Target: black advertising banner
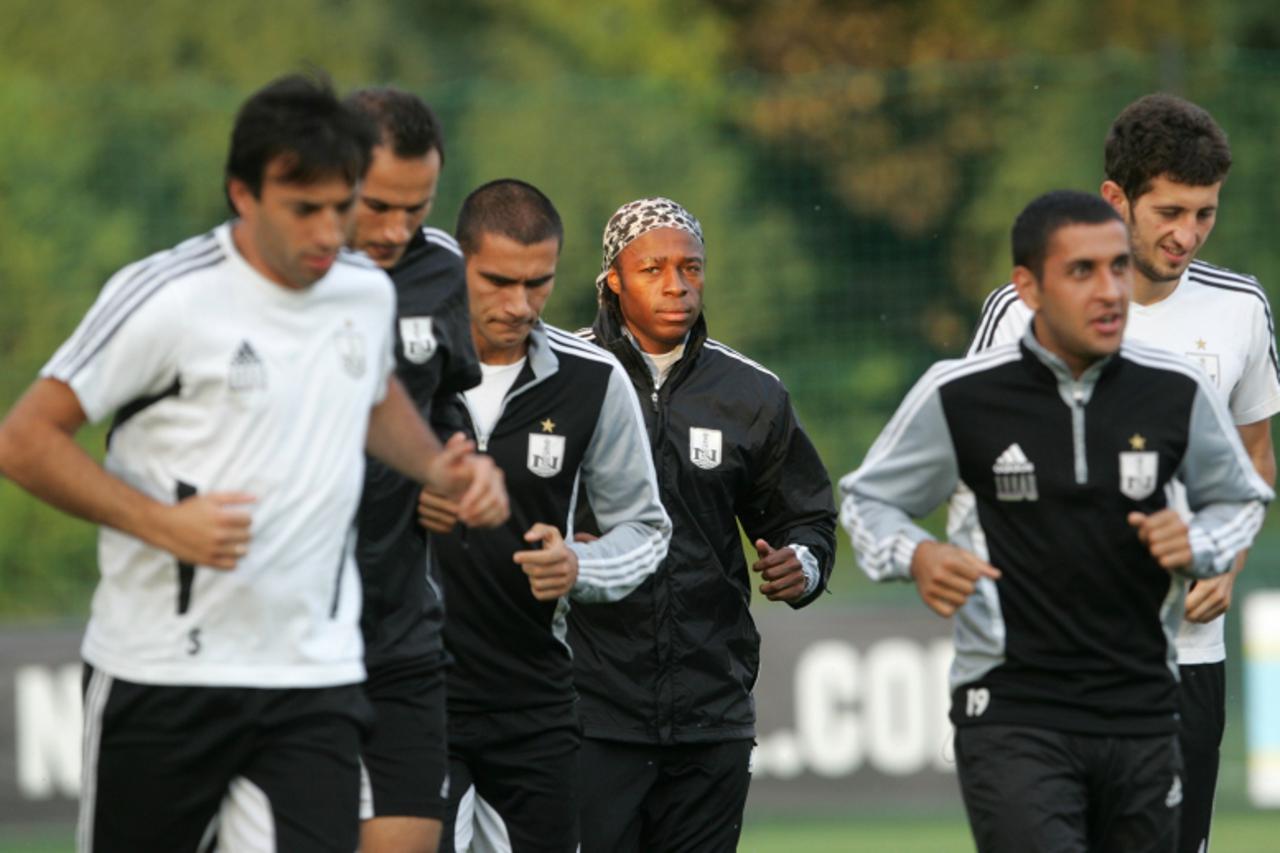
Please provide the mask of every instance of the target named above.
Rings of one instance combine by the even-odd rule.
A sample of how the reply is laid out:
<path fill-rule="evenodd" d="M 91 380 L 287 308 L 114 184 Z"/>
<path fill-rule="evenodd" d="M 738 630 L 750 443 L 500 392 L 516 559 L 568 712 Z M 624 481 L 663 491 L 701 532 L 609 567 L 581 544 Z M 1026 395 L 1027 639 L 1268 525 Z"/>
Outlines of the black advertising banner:
<path fill-rule="evenodd" d="M 796 612 L 784 606 L 756 606 L 755 615 L 762 638 L 762 671 L 756 690 L 759 726 L 749 810 L 760 815 L 786 812 L 958 805 L 947 708 L 946 672 L 951 656 L 949 623 L 920 608 L 849 609 L 819 604 Z M 0 629 L 0 823 L 31 823 L 74 820 L 81 761 L 80 628 L 28 629 Z"/>

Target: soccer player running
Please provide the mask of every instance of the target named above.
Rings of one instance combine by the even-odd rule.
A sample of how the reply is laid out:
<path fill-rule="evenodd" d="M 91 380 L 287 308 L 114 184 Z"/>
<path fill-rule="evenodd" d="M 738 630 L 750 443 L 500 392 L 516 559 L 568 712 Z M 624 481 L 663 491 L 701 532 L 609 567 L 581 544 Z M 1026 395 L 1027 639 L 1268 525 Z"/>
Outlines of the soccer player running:
<path fill-rule="evenodd" d="M 1122 110 L 1110 129 L 1105 146 L 1105 179 L 1100 193 L 1128 222 L 1134 269 L 1134 290 L 1126 336 L 1198 361 L 1224 398 L 1258 475 L 1274 487 L 1276 467 L 1269 420 L 1280 408 L 1280 373 L 1269 301 L 1257 280 L 1195 259 L 1215 224 L 1220 192 L 1232 160 L 1226 136 L 1206 111 L 1180 98 L 1158 93 L 1141 98 Z M 1231 604 L 1233 584 L 1246 556 L 1241 552 L 1232 571 L 1215 578 L 1195 582 L 1186 596 L 1185 618 L 1177 639 L 1180 678 L 1181 747 L 1185 766 L 1180 851 L 1201 853 L 1207 848 L 1225 719 L 1225 613 Z M 970 353 L 1019 338 L 1032 312 L 1009 284 L 988 296 Z M 966 504 L 962 498 L 952 524 L 962 524 Z M 1187 512 L 1180 490 L 1175 506 Z"/>
<path fill-rule="evenodd" d="M 1186 576 L 1206 578 L 1225 573 L 1256 533 L 1272 491 L 1253 469 L 1219 395 L 1203 372 L 1178 355 L 1122 338 L 1133 281 L 1129 237 L 1120 213 L 1096 195 L 1059 191 L 1036 198 L 1016 219 L 1012 233 L 1015 287 L 1035 316 L 1021 340 L 964 360 L 939 362 L 916 384 L 856 471 L 841 480 L 842 517 L 864 570 L 875 580 L 912 579 L 929 608 L 956 619 L 952 709 L 960 786 L 979 851 L 1075 850 L 1174 853 L 1181 795 L 1174 637 L 1181 618 Z M 939 544 L 913 522 L 946 501 L 961 481 L 974 492 L 978 526 L 955 544 Z M 1193 513 L 1189 523 L 1170 507 L 1165 488 L 1177 476 Z"/>
<path fill-rule="evenodd" d="M 664 504 L 674 521 L 671 548 L 659 571 L 620 603 L 575 607 L 568 618 L 583 725 L 583 851 L 727 851 L 736 850 L 749 783 L 755 719 L 752 691 L 758 672 L 760 639 L 750 613 L 751 581 L 740 539 L 739 522 L 754 546 L 761 594 L 798 608 L 813 602 L 827 584 L 835 549 L 835 516 L 829 476 L 794 413 L 787 390 L 775 374 L 709 337 L 701 308 L 706 254 L 700 225 L 683 207 L 666 198 L 647 198 L 621 206 L 605 227 L 602 271 L 597 280 L 600 308 L 590 336 L 621 361 L 641 400 Z"/>
<path fill-rule="evenodd" d="M 427 853 L 436 849 L 443 819 L 448 775 L 445 712 L 445 654 L 442 641 L 443 607 L 437 579 L 428 574 L 426 533 L 417 522 L 418 483 L 374 459 L 368 459 L 357 521 L 357 559 L 363 584 L 362 624 L 368 677 L 364 687 L 376 713 L 374 724 L 366 736 L 362 751 L 361 853 Z M 434 397 L 456 394 L 480 383 L 480 370 L 471 339 L 464 268 L 459 247 L 447 232 L 422 225 L 431 209 L 444 159 L 444 142 L 433 111 L 415 95 L 392 88 L 374 88 L 351 93 L 345 103 L 375 124 L 380 135 L 356 200 L 352 247 L 363 251 L 389 274 L 396 288 L 397 320 L 393 333 L 397 374 L 421 415 L 428 419 Z"/>
<path fill-rule="evenodd" d="M 424 522 L 434 531 L 432 550 L 442 569 L 449 610 L 444 643 L 456 662 L 449 675 L 448 710 L 451 791 L 441 850 L 466 850 L 477 822 L 488 819 L 485 840 L 515 851 L 574 851 L 578 845 L 578 774 L 579 728 L 565 620 L 570 604 L 616 601 L 651 575 L 667 552 L 671 524 L 661 505 L 638 402 L 622 366 L 608 353 L 539 320 L 552 291 L 563 235 L 560 217 L 546 196 L 525 182 L 505 178 L 481 186 L 464 201 L 455 231 L 465 257 L 473 339 L 483 367 L 483 383 L 432 413 L 437 424 L 466 431 L 503 471 L 512 494 L 512 518 L 493 531 L 455 527 L 456 504 L 424 490 L 421 508 Z M 602 535 L 589 543 L 573 542 L 574 512 L 580 489 L 599 521 Z"/>
<path fill-rule="evenodd" d="M 83 321 L 0 426 L 0 470 L 24 488 L 67 512 L 100 524 L 101 575 L 85 639 L 85 753 L 77 847 L 83 851 L 193 851 L 216 832 L 225 850 L 351 851 L 357 842 L 360 732 L 370 713 L 358 683 L 364 678 L 352 530 L 366 450 L 410 476 L 458 496 L 468 523 L 496 523 L 506 516 L 506 496 L 490 460 L 474 455 L 465 439 L 452 440 L 443 450 L 390 372 L 394 293 L 386 275 L 364 259 L 341 251 L 373 137 L 367 123 L 340 103 L 325 82 L 292 75 L 268 85 L 246 101 L 234 122 L 225 187 L 235 220 L 127 267 L 112 277 Z M 114 415 L 105 465 L 99 466 L 72 438 L 82 424 Z"/>

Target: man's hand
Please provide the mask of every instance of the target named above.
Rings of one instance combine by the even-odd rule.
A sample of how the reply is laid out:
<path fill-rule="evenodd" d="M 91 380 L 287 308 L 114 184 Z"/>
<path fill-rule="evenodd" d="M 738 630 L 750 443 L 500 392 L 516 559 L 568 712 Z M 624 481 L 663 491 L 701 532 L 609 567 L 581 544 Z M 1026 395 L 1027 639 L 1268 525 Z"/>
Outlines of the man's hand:
<path fill-rule="evenodd" d="M 578 556 L 565 542 L 559 530 L 553 526 L 537 522 L 524 535 L 525 542 L 541 542 L 541 548 L 516 552 L 513 557 L 514 561 L 521 566 L 528 578 L 534 598 L 540 601 L 554 600 L 568 594 L 576 582 L 578 575 Z"/>
<path fill-rule="evenodd" d="M 234 569 L 240 559 L 247 554 L 250 540 L 251 514 L 240 507 L 256 502 L 254 496 L 244 493 L 208 493 L 187 498 L 174 505 L 163 505 L 157 510 L 151 540 L 152 544 L 174 555 L 180 562 L 226 570 Z"/>
<path fill-rule="evenodd" d="M 1208 623 L 1229 610 L 1235 577 L 1233 571 L 1228 573 L 1211 579 L 1197 580 L 1187 594 L 1185 604 L 1185 617 L 1189 623 Z"/>
<path fill-rule="evenodd" d="M 445 497 L 432 492 L 425 486 L 419 493 L 418 506 L 418 513 L 419 523 L 428 530 L 435 533 L 444 534 L 450 533 L 458 520 L 458 504 Z"/>
<path fill-rule="evenodd" d="M 954 545 L 923 540 L 915 549 L 910 568 L 911 574 L 915 580 L 918 593 L 927 606 L 943 617 L 951 617 L 976 590 L 977 582 L 984 577 L 996 580 L 1002 576 L 999 570 L 981 560 L 973 554 Z"/>
<path fill-rule="evenodd" d="M 470 485 L 462 496 L 458 506 L 458 517 L 471 527 L 496 527 L 506 522 L 510 514 L 508 493 L 505 487 L 505 476 L 488 455 L 472 454 L 466 459 L 471 471 Z"/>
<path fill-rule="evenodd" d="M 1136 529 L 1139 538 L 1163 569 L 1171 572 L 1184 570 L 1190 567 L 1193 557 L 1189 539 L 1189 528 L 1175 510 L 1167 508 L 1149 515 L 1132 511 L 1127 517 L 1128 523 Z"/>
<path fill-rule="evenodd" d="M 760 573 L 764 582 L 760 585 L 759 590 L 769 601 L 796 601 L 804 595 L 806 578 L 802 565 L 790 546 L 774 550 L 764 539 L 757 539 L 754 543 L 759 558 L 752 566 L 752 570 Z"/>
<path fill-rule="evenodd" d="M 1188 622 L 1205 623 L 1212 621 L 1225 613 L 1230 608 L 1234 583 L 1243 562 L 1238 560 L 1236 567 L 1226 574 L 1209 579 L 1197 580 L 1187 594 L 1185 604 L 1185 617 Z"/>
<path fill-rule="evenodd" d="M 475 445 L 461 433 L 455 433 L 429 465 L 427 486 L 435 492 L 456 499 L 456 518 L 465 524 L 475 527 L 495 527 L 505 522 L 509 515 L 509 505 L 503 474 L 490 457 L 474 453 Z"/>

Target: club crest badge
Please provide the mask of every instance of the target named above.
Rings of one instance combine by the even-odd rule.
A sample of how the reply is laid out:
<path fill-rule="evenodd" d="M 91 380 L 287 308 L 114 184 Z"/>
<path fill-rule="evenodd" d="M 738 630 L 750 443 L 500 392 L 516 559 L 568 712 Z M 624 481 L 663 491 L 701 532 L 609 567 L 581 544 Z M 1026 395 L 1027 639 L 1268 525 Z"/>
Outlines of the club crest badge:
<path fill-rule="evenodd" d="M 430 316 L 400 317 L 399 328 L 404 357 L 413 364 L 423 364 L 430 360 L 435 353 L 438 345 L 433 329 L 433 318 Z"/>
<path fill-rule="evenodd" d="M 538 476 L 546 478 L 554 477 L 561 472 L 564 463 L 565 449 L 565 436 L 540 433 L 532 433 L 528 435 L 527 470 Z"/>
<path fill-rule="evenodd" d="M 1220 377 L 1221 373 L 1219 357 L 1217 354 L 1202 352 L 1187 352 L 1185 355 L 1200 366 L 1216 387 L 1221 388 L 1221 382 Z"/>
<path fill-rule="evenodd" d="M 347 321 L 342 328 L 335 335 L 335 342 L 344 370 L 352 377 L 357 379 L 363 376 L 366 370 L 367 364 L 364 338 L 355 330 L 350 321 Z"/>
<path fill-rule="evenodd" d="M 706 470 L 714 469 L 719 466 L 722 460 L 722 434 L 720 430 L 691 427 L 690 432 L 689 445 L 690 461 L 699 468 Z"/>
<path fill-rule="evenodd" d="M 1131 450 L 1119 452 L 1120 473 L 1120 492 L 1131 500 L 1142 500 L 1150 496 L 1155 490 L 1158 482 L 1159 462 L 1158 452 L 1145 450 L 1146 438 L 1136 433 L 1129 440 Z"/>

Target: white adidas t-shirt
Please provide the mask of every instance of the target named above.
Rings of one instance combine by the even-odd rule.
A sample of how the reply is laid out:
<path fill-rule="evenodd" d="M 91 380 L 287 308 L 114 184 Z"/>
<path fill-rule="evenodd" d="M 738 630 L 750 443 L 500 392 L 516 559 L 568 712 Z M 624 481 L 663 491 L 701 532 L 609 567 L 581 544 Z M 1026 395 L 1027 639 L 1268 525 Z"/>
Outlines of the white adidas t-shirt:
<path fill-rule="evenodd" d="M 1252 424 L 1280 412 L 1280 363 L 1277 359 L 1274 327 L 1268 299 L 1256 279 L 1196 260 L 1187 268 L 1173 292 L 1163 300 L 1146 306 L 1131 302 L 1125 336 L 1129 338 L 1184 355 L 1199 364 L 1225 396 L 1236 425 Z M 1180 664 L 1189 665 L 1225 660 L 1224 616 L 1209 623 L 1199 624 L 1183 620 L 1177 641 Z M 1033 312 L 1015 296 L 996 328 L 985 330 L 989 347 L 1020 339 Z M 1175 488 L 1174 505 L 1185 514 L 1190 514 L 1183 494 Z"/>
<path fill-rule="evenodd" d="M 100 578 L 82 651 L 88 663 L 113 676 L 140 683 L 264 687 L 313 687 L 359 682 L 364 676 L 359 618 L 360 584 L 353 558 L 352 522 L 362 486 L 365 440 L 370 409 L 383 398 L 392 365 L 394 290 L 386 274 L 362 257 L 344 253 L 325 277 L 306 290 L 291 291 L 262 277 L 237 253 L 229 224 L 125 268 L 110 280 L 77 330 L 42 370 L 42 375 L 68 383 L 91 421 L 128 414 L 113 432 L 104 466 L 109 472 L 158 500 L 174 502 L 184 487 L 198 492 L 241 491 L 255 495 L 250 550 L 233 571 L 196 567 L 185 596 L 176 558 L 115 530 L 102 528 L 99 541 Z"/>

